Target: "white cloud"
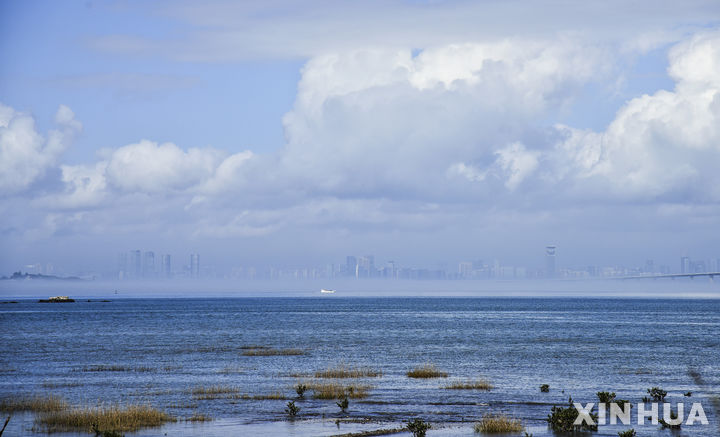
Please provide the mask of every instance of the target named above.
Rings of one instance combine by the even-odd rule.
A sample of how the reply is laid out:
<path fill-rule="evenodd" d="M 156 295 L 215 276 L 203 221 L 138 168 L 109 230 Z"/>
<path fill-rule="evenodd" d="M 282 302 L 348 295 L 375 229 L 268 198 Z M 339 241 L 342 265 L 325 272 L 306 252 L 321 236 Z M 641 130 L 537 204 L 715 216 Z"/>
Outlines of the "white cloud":
<path fill-rule="evenodd" d="M 74 119 L 74 114 L 68 107 L 61 105 L 58 110 L 55 118 L 60 130 L 51 130 L 46 138 L 36 131 L 34 118 L 30 115 L 19 112 L 7 106 L 0 104 L 0 196 L 5 196 L 25 191 L 34 182 L 44 175 L 48 168 L 56 165 L 60 156 L 68 146 L 73 136 L 82 129 L 82 125 Z"/>
<path fill-rule="evenodd" d="M 223 160 L 225 153 L 211 148 L 194 148 L 184 151 L 172 143 L 159 144 L 148 140 L 144 140 L 138 143 L 120 147 L 114 151 L 108 161 L 107 168 L 107 177 L 110 183 L 119 188 L 126 191 L 136 191 L 152 193 L 161 193 L 169 191 L 186 189 L 208 179 Z"/>
<path fill-rule="evenodd" d="M 606 195 L 622 198 L 654 198 L 669 196 L 678 201 L 707 200 L 720 201 L 720 174 L 717 170 L 720 159 L 720 59 L 720 32 L 708 32 L 697 35 L 671 49 L 669 57 L 669 72 L 676 82 L 674 91 L 661 90 L 651 95 L 645 95 L 629 100 L 618 112 L 615 118 L 604 132 L 582 131 L 562 126 L 557 128 L 568 137 L 557 148 L 552 157 L 565 181 L 572 183 L 573 177 L 577 180 L 592 180 L 593 185 L 602 182 Z"/>

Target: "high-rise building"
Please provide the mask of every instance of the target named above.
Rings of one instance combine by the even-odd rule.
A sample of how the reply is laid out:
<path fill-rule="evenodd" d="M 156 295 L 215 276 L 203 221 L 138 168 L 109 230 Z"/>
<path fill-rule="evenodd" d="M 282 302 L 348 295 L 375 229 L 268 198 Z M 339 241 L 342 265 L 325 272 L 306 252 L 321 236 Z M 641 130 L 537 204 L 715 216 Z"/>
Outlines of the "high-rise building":
<path fill-rule="evenodd" d="M 118 257 L 118 274 L 117 278 L 120 280 L 126 279 L 128 275 L 128 260 L 127 253 L 121 252 Z"/>
<path fill-rule="evenodd" d="M 190 276 L 193 278 L 199 278 L 200 266 L 200 259 L 199 254 L 191 254 L 190 257 Z"/>
<path fill-rule="evenodd" d="M 139 278 L 142 272 L 142 268 L 141 251 L 139 250 L 130 251 L 130 264 L 129 269 L 133 278 Z"/>
<path fill-rule="evenodd" d="M 546 277 L 551 278 L 556 277 L 556 246 L 550 245 L 551 246 L 546 246 L 545 251 L 545 264 L 546 266 L 545 271 Z"/>
<path fill-rule="evenodd" d="M 357 262 L 357 260 L 355 256 L 347 256 L 346 258 L 345 271 L 345 275 L 348 276 L 356 276 Z"/>
<path fill-rule="evenodd" d="M 359 258 L 358 261 L 356 271 L 356 278 L 367 278 L 375 276 L 374 255 L 367 255 Z"/>
<path fill-rule="evenodd" d="M 680 273 L 683 274 L 692 273 L 692 269 L 691 260 L 688 256 L 682 256 L 680 260 Z"/>
<path fill-rule="evenodd" d="M 171 255 L 167 254 L 161 256 L 161 272 L 162 276 L 166 278 L 170 278 L 172 276 L 171 263 Z"/>
<path fill-rule="evenodd" d="M 155 272 L 155 259 L 154 252 L 150 251 L 146 251 L 143 255 L 143 260 L 142 271 L 143 277 L 150 277 L 154 276 Z"/>

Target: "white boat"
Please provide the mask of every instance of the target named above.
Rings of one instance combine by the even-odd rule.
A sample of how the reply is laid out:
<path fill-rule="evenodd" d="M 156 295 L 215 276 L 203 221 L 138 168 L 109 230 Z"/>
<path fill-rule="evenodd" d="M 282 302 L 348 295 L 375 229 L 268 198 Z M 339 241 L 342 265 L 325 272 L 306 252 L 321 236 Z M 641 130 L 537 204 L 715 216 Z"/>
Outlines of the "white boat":
<path fill-rule="evenodd" d="M 320 292 L 324 294 L 331 294 L 335 293 L 335 290 L 329 289 L 321 289 Z"/>

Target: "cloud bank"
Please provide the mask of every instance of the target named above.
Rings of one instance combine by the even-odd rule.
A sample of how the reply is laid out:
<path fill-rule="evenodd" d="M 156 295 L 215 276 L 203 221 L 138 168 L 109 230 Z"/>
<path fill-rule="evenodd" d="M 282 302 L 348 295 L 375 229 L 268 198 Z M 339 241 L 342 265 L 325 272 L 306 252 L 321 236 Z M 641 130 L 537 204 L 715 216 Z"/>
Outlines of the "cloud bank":
<path fill-rule="evenodd" d="M 304 66 L 294 107 L 283 118 L 286 146 L 274 154 L 258 155 L 249 150 L 233 154 L 209 147 L 182 149 L 174 144 L 147 140 L 99 153 L 98 160 L 80 165 L 61 164 L 61 154 L 81 127 L 68 107 L 61 106 L 56 117 L 58 128 L 44 136 L 36 131 L 32 117 L 0 105 L 0 193 L 6 200 L 3 233 L 29 239 L 76 233 L 137 232 L 183 235 L 185 239 L 262 237 L 281 232 L 425 232 L 457 227 L 478 230 L 500 221 L 528 232 L 554 221 L 558 227 L 567 222 L 587 231 L 607 226 L 607 217 L 597 218 L 597 207 L 628 217 L 651 213 L 659 232 L 679 220 L 710 227 L 720 212 L 720 31 L 703 31 L 683 40 L 668 51 L 669 73 L 676 87 L 633 98 L 621 106 L 605 130 L 596 131 L 555 123 L 557 114 L 574 110 L 579 89 L 592 83 L 610 84 L 617 75 L 616 53 L 606 47 L 565 38 L 547 40 L 507 39 L 491 42 L 435 45 L 418 52 L 410 49 L 357 49 L 314 56 Z M 35 187 L 34 183 L 54 169 L 54 184 Z M 20 211 L 16 207 L 20 199 L 31 199 Z M 139 218 L 127 211 L 142 211 Z"/>

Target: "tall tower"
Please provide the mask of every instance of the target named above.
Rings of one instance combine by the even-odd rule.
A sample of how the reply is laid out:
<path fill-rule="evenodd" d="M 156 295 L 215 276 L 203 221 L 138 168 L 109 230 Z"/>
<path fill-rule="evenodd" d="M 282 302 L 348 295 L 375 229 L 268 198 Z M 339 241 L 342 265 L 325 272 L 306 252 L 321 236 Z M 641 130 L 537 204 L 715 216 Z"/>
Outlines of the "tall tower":
<path fill-rule="evenodd" d="M 551 278 L 556 277 L 556 246 L 550 245 L 545 248 L 546 277 Z"/>
<path fill-rule="evenodd" d="M 155 270 L 155 259 L 154 252 L 150 251 L 146 251 L 143 255 L 143 263 L 142 272 L 144 277 L 150 277 L 154 276 Z"/>
<path fill-rule="evenodd" d="M 199 276 L 200 267 L 199 254 L 191 254 L 190 257 L 190 276 L 193 278 L 198 278 Z"/>

